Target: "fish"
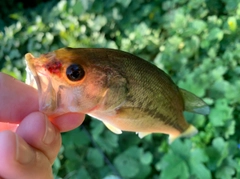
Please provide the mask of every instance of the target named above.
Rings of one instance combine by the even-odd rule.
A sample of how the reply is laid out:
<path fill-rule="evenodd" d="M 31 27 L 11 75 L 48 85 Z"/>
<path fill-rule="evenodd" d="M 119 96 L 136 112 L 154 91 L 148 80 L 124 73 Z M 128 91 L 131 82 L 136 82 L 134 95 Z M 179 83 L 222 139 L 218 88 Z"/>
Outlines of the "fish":
<path fill-rule="evenodd" d="M 152 63 L 130 53 L 114 49 L 100 48 L 75 48 L 65 47 L 43 54 L 38 57 L 34 57 L 30 52 L 25 55 L 27 76 L 26 83 L 38 89 L 39 99 L 39 110 L 49 116 L 57 116 L 65 113 L 72 112 L 84 113 L 103 122 L 108 129 L 117 134 L 121 134 L 123 130 L 137 133 L 140 138 L 152 133 L 161 133 L 169 135 L 169 143 L 180 137 L 189 137 L 195 135 L 198 131 L 194 126 L 188 123 L 184 117 L 184 111 L 205 115 L 209 114 L 210 108 L 203 100 L 192 93 L 186 90 L 179 88 L 165 72 Z"/>

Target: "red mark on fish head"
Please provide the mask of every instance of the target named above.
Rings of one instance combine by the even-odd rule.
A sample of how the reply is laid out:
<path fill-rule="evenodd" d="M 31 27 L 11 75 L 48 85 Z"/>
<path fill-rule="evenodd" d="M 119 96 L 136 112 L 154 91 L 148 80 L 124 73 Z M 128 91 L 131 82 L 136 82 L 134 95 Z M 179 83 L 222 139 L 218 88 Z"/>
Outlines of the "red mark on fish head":
<path fill-rule="evenodd" d="M 51 74 L 54 74 L 60 76 L 61 72 L 62 63 L 59 61 L 53 61 L 51 62 L 46 64 L 45 67 Z"/>

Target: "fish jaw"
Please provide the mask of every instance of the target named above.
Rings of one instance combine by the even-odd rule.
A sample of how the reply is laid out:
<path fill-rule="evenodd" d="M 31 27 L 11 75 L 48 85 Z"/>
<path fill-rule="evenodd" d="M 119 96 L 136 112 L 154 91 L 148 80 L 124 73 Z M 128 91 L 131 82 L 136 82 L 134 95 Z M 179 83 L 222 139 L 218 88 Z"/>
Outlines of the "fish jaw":
<path fill-rule="evenodd" d="M 56 94 L 50 79 L 43 67 L 43 63 L 40 58 L 35 58 L 32 54 L 28 53 L 25 56 L 27 67 L 26 66 L 27 77 L 25 83 L 37 89 L 38 89 L 39 101 L 39 110 L 47 114 L 49 114 L 56 109 Z"/>
<path fill-rule="evenodd" d="M 28 53 L 25 56 L 27 65 L 26 70 L 27 73 L 26 84 L 30 85 L 38 90 L 39 100 L 39 110 L 47 115 L 52 117 L 60 115 L 69 112 L 78 112 L 77 102 L 75 97 L 76 93 L 80 91 L 80 89 L 72 88 L 69 87 L 60 82 L 55 80 L 50 73 L 57 73 L 57 68 L 51 68 L 49 64 L 53 63 L 54 53 L 50 53 L 43 55 L 36 59 L 32 54 Z"/>

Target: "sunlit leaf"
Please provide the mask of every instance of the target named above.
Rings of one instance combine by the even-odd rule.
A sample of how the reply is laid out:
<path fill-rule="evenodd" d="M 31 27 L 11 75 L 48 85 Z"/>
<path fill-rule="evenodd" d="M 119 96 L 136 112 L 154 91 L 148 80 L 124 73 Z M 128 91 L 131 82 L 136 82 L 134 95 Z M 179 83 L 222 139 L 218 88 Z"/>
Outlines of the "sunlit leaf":
<path fill-rule="evenodd" d="M 134 159 L 122 154 L 123 155 L 119 155 L 114 161 L 114 163 L 116 167 L 123 177 L 128 178 L 134 177 L 134 176 L 138 174 L 139 170 L 139 169 L 138 165 L 139 166 L 138 162 Z"/>
<path fill-rule="evenodd" d="M 103 158 L 103 157 L 102 153 L 98 150 L 93 148 L 89 148 L 88 151 L 87 158 L 90 163 L 94 166 L 100 168 L 98 167 L 102 167 L 104 163 Z"/>

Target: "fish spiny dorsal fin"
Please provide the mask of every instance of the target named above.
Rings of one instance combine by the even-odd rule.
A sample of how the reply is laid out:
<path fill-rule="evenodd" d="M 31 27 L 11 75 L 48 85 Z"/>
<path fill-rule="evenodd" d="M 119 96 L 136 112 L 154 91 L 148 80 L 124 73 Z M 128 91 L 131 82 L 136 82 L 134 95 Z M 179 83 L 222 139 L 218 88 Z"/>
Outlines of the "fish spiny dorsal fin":
<path fill-rule="evenodd" d="M 209 106 L 201 99 L 192 93 L 189 92 L 183 89 L 180 89 L 180 91 L 184 100 L 185 111 L 196 113 L 200 114 L 205 115 L 209 114 L 210 110 Z"/>

